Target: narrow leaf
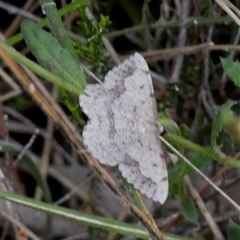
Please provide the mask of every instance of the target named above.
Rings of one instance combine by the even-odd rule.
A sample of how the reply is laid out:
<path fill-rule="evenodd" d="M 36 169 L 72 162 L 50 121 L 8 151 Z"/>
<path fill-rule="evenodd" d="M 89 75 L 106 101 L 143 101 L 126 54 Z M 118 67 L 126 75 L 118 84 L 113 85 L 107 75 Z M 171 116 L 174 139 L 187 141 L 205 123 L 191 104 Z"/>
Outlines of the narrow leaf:
<path fill-rule="evenodd" d="M 27 207 L 45 212 L 51 214 L 63 217 L 73 221 L 85 224 L 88 226 L 90 226 L 107 231 L 115 232 L 123 235 L 132 236 L 138 238 L 145 239 L 149 239 L 149 233 L 144 229 L 140 227 L 135 224 L 126 223 L 115 220 L 109 218 L 98 216 L 92 214 L 88 214 L 62 207 L 38 201 L 11 193 L 2 191 L 0 191 L 0 199 L 4 199 L 12 202 L 20 204 Z"/>
<path fill-rule="evenodd" d="M 222 58 L 221 57 L 221 62 L 224 70 L 226 73 L 235 84 L 236 86 L 240 87 L 240 63 L 238 62 L 234 62 L 228 59 Z"/>
<path fill-rule="evenodd" d="M 60 45 L 50 34 L 45 31 L 38 25 L 32 21 L 28 20 L 24 20 L 21 25 L 21 30 L 24 36 L 24 38 L 28 46 L 41 65 L 64 80 L 71 84 L 73 88 L 77 88 L 80 94 L 86 85 L 85 77 L 81 69 L 78 64 L 67 50 L 60 46 Z"/>
<path fill-rule="evenodd" d="M 41 66 L 33 61 L 29 59 L 17 51 L 12 47 L 1 41 L 0 42 L 0 53 L 3 48 L 15 61 L 25 66 L 29 69 L 35 73 L 39 76 L 53 83 L 63 89 L 71 89 L 71 93 L 76 94 L 74 95 L 79 95 L 79 90 L 76 88 L 72 88 L 72 85 L 66 81 L 64 82 L 62 78 L 53 73 L 52 73 L 45 68 Z"/>
<path fill-rule="evenodd" d="M 67 49 L 76 62 L 78 61 L 78 57 L 73 47 L 71 38 L 69 33 L 66 29 L 63 23 L 59 13 L 55 4 L 50 4 L 52 5 L 45 5 L 44 10 L 47 17 L 49 21 L 51 29 L 51 31 L 53 35 L 61 46 L 66 49 Z M 42 0 L 42 4 L 45 2 Z"/>

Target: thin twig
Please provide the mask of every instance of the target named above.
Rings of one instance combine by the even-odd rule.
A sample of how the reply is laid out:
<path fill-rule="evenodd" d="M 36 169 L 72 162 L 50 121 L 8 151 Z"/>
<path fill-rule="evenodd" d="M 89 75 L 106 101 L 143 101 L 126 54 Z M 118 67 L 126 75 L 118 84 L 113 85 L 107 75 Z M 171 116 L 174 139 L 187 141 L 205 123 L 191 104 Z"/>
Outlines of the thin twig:
<path fill-rule="evenodd" d="M 19 221 L 15 218 L 13 217 L 9 214 L 4 211 L 1 211 L 1 215 L 5 218 L 9 220 L 9 221 L 20 229 L 25 231 L 27 236 L 34 240 L 42 240 L 36 235 L 29 229 Z M 23 239 L 22 237 L 21 239 Z"/>
<path fill-rule="evenodd" d="M 32 20 L 36 22 L 38 22 L 42 20 L 40 17 L 34 15 L 34 14 L 27 12 L 29 11 L 23 10 L 21 9 L 23 8 L 19 8 L 11 4 L 7 3 L 3 1 L 0 1 L 0 8 L 4 9 L 5 10 L 10 14 L 20 15 L 21 16 Z"/>
<path fill-rule="evenodd" d="M 181 56 L 177 56 L 173 61 L 172 71 L 171 76 L 169 80 L 169 82 L 173 83 L 177 83 L 179 80 L 181 69 L 183 64 L 184 56 L 185 55 L 179 55 Z M 186 0 L 182 2 L 181 11 L 180 11 L 181 13 L 179 17 L 180 17 L 182 22 L 186 21 L 190 12 L 191 2 L 190 0 Z M 187 27 L 185 26 L 181 26 L 178 37 L 177 47 L 181 48 L 184 46 L 185 46 L 187 39 Z"/>
<path fill-rule="evenodd" d="M 46 131 L 50 137 L 47 139 L 45 139 L 43 148 L 42 155 L 41 160 L 42 158 L 41 164 L 41 168 L 40 170 L 43 177 L 46 178 L 47 174 L 47 170 L 49 166 L 50 159 L 52 146 L 52 142 L 54 130 L 54 123 L 50 117 L 48 117 Z M 40 200 L 42 196 L 43 193 L 40 187 L 37 187 L 35 191 L 35 193 L 34 197 L 36 200 Z M 56 86 L 54 86 L 52 91 L 52 95 L 54 99 L 56 99 L 58 95 L 58 91 Z"/>
<path fill-rule="evenodd" d="M 152 23 L 148 25 L 151 30 L 161 28 L 166 28 L 177 27 L 182 26 L 191 27 L 197 24 L 198 26 L 205 25 L 220 23 L 227 23 L 232 22 L 232 19 L 231 18 L 227 16 L 222 16 L 224 17 L 200 18 L 190 18 L 183 23 L 180 21 L 158 21 L 154 23 Z M 118 37 L 129 33 L 138 32 L 144 30 L 146 26 L 142 24 L 140 25 L 139 25 L 131 27 L 116 31 L 111 32 L 108 34 L 107 35 L 108 38 Z"/>
<path fill-rule="evenodd" d="M 240 18 L 236 15 L 239 15 L 240 17 L 240 10 L 235 7 L 232 3 L 227 0 L 215 0 L 219 5 L 233 20 L 240 26 Z M 231 10 L 232 8 L 233 10 L 233 11 Z"/>
<path fill-rule="evenodd" d="M 210 228 L 214 234 L 217 240 L 225 240 L 224 236 L 222 234 L 217 225 L 214 221 L 211 215 L 208 211 L 200 195 L 193 185 L 189 177 L 190 176 L 185 176 L 184 179 L 184 181 L 187 187 L 200 210 L 208 224 Z"/>
<path fill-rule="evenodd" d="M 34 11 L 39 5 L 39 1 L 35 1 L 29 0 L 25 2 L 24 6 L 20 9 L 16 7 L 15 8 L 18 12 L 18 14 L 8 27 L 6 31 L 4 33 L 5 37 L 7 38 L 13 35 L 18 29 L 24 15 L 24 11 L 29 10 L 29 12 Z M 27 18 L 38 20 L 42 20 L 41 19 L 31 14 L 32 13 L 25 12 L 25 15 L 28 14 Z M 0 6 L 2 5 L 1 3 Z M 13 9 L 12 7 L 11 9 Z"/>
<path fill-rule="evenodd" d="M 14 161 L 14 166 L 16 166 L 25 154 L 28 149 L 30 149 L 34 142 L 39 132 L 39 131 L 38 127 L 37 129 L 35 129 L 29 141 L 24 147 L 22 151 L 18 156 L 15 162 Z"/>
<path fill-rule="evenodd" d="M 236 210 L 240 212 L 240 206 L 235 202 L 225 193 L 219 188 L 206 176 L 196 167 L 186 158 L 177 150 L 169 143 L 162 137 L 160 136 L 161 141 L 166 145 L 178 156 L 183 160 L 203 178 L 218 192 L 234 207 L 236 208 Z"/>

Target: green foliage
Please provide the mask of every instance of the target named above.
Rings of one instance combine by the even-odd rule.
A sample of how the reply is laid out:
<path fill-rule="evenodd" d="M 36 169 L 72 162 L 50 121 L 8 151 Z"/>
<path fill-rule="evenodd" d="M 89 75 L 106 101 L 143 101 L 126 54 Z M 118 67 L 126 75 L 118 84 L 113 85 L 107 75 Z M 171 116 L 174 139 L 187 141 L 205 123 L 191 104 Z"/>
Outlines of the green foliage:
<path fill-rule="evenodd" d="M 235 240 L 239 239 L 240 235 L 240 226 L 238 225 L 234 222 L 230 220 L 228 226 L 227 230 L 228 238 L 226 239 L 231 240 Z"/>
<path fill-rule="evenodd" d="M 99 22 L 93 21 L 89 21 L 85 13 L 85 7 L 82 7 L 78 9 L 80 19 L 77 23 L 82 34 L 84 34 L 87 39 L 85 42 L 75 41 L 74 43 L 74 47 L 78 55 L 86 61 L 88 61 L 90 66 L 91 66 L 91 69 L 99 73 L 106 72 L 108 69 L 108 62 L 106 58 L 103 53 L 103 49 L 104 49 L 102 41 L 102 37 L 108 32 L 108 27 L 110 26 L 111 22 L 108 16 L 106 16 L 100 15 L 100 17 Z"/>
<path fill-rule="evenodd" d="M 235 84 L 236 86 L 240 87 L 240 63 L 238 62 L 234 62 L 228 59 L 222 58 L 221 57 L 221 62 L 224 70 L 226 73 Z"/>
<path fill-rule="evenodd" d="M 65 28 L 59 13 L 55 4 L 50 4 L 52 5 L 45 5 L 44 8 L 45 15 L 46 15 L 49 21 L 51 27 L 51 31 L 53 35 L 58 42 L 61 46 L 62 48 L 67 49 L 67 50 L 75 61 L 76 62 L 78 62 L 78 58 L 76 53 L 72 45 L 72 41 L 69 32 Z M 49 1 L 50 0 L 41 0 L 43 4 Z"/>
<path fill-rule="evenodd" d="M 67 49 L 62 46 L 64 42 L 60 45 L 57 40 L 35 23 L 29 20 L 24 20 L 21 26 L 21 29 L 25 40 L 28 46 L 43 67 L 62 78 L 64 81 L 54 83 L 60 87 L 60 95 L 59 100 L 68 108 L 71 113 L 71 118 L 75 120 L 82 128 L 85 123 L 77 101 L 75 105 L 71 91 L 71 89 L 81 94 L 86 85 L 85 77 L 79 65 L 72 56 Z M 99 72 L 106 71 L 107 64 L 107 60 L 103 55 L 103 49 L 102 38 L 107 32 L 107 28 L 110 24 L 109 18 L 100 15 L 99 23 L 89 21 L 85 13 L 85 6 L 78 8 L 81 19 L 78 23 L 80 28 L 87 38 L 87 41 L 82 43 L 78 42 L 74 43 L 75 50 L 84 60 L 88 59 L 89 63 L 94 70 Z"/>
<path fill-rule="evenodd" d="M 76 62 L 67 49 L 65 49 L 48 33 L 42 29 L 42 28 L 32 21 L 28 20 L 24 20 L 21 25 L 21 30 L 24 36 L 24 38 L 28 46 L 41 65 L 63 79 L 67 83 L 65 88 L 69 88 L 69 84 L 72 85 L 72 88 L 76 88 L 79 90 L 79 94 L 83 90 L 86 84 L 85 77 L 77 62 Z M 71 88 L 67 90 L 71 91 Z M 62 84 L 64 85 L 64 81 Z"/>
<path fill-rule="evenodd" d="M 182 201 L 181 210 L 181 211 L 184 217 L 188 222 L 193 223 L 197 223 L 199 215 L 198 212 L 198 210 L 194 202 L 191 197 L 187 197 Z"/>

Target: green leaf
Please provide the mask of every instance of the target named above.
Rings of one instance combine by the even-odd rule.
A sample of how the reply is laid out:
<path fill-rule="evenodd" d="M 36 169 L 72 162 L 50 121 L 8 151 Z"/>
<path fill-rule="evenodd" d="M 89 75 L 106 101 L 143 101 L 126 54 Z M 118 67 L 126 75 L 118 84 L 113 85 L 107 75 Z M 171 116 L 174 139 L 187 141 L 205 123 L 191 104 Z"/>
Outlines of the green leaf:
<path fill-rule="evenodd" d="M 221 62 L 224 70 L 226 73 L 235 84 L 236 86 L 240 87 L 240 63 L 238 62 L 234 62 L 228 59 L 222 58 L 221 57 Z"/>
<path fill-rule="evenodd" d="M 76 88 L 72 88 L 72 86 L 70 83 L 66 82 L 64 82 L 62 78 L 53 73 L 49 72 L 48 70 L 31 60 L 26 57 L 17 51 L 12 47 L 1 41 L 0 40 L 0 44 L 3 49 L 16 61 L 29 69 L 41 77 L 49 81 L 50 82 L 55 84 L 61 88 L 67 89 L 71 89 L 71 93 L 72 93 L 75 95 L 79 96 L 79 90 Z"/>
<path fill-rule="evenodd" d="M 46 17 L 48 18 L 50 27 L 53 35 L 61 46 L 66 49 L 68 50 L 68 51 L 76 62 L 78 62 L 78 57 L 75 50 L 74 50 L 71 38 L 69 33 L 66 29 L 63 23 L 60 15 L 55 4 L 51 4 L 49 5 L 45 5 L 44 9 Z M 41 0 L 44 1 L 50 1 L 48 0 Z"/>
<path fill-rule="evenodd" d="M 41 65 L 64 80 L 72 85 L 72 88 L 77 88 L 80 94 L 85 87 L 86 83 L 85 77 L 78 63 L 76 62 L 67 49 L 64 49 L 50 34 L 45 31 L 38 25 L 32 21 L 28 20 L 24 20 L 21 25 L 21 30 L 24 36 L 24 38 L 28 46 Z"/>
<path fill-rule="evenodd" d="M 228 240 L 236 240 L 240 238 L 240 226 L 238 225 L 234 222 L 230 220 L 228 226 L 227 230 Z"/>
<path fill-rule="evenodd" d="M 182 203 L 181 210 L 184 217 L 187 221 L 193 223 L 197 223 L 199 215 L 198 216 L 198 211 L 196 206 L 192 199 L 188 197 L 186 198 L 182 201 Z"/>
<path fill-rule="evenodd" d="M 217 117 L 214 120 L 212 125 L 211 140 L 211 149 L 217 149 L 217 145 L 216 141 L 218 137 L 222 130 L 223 125 L 223 121 L 225 118 L 226 115 L 227 117 L 230 113 L 230 110 L 233 105 L 237 103 L 231 100 L 228 100 L 227 102 L 223 104 L 219 110 Z"/>

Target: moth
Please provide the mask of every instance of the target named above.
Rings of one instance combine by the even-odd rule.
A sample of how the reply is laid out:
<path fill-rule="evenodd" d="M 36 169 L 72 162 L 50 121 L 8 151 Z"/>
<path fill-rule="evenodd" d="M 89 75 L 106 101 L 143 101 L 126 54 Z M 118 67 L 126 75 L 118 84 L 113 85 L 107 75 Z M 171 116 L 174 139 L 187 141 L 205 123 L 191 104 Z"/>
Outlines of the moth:
<path fill-rule="evenodd" d="M 163 148 L 159 138 L 160 130 L 157 121 L 157 111 L 152 82 L 148 66 L 144 58 L 140 54 L 135 53 L 122 63 L 107 73 L 102 84 L 90 84 L 85 88 L 84 93 L 79 96 L 79 103 L 84 113 L 88 116 L 89 120 L 83 131 L 83 141 L 87 151 L 102 164 L 110 166 L 117 166 L 123 177 L 131 184 L 143 194 L 150 198 L 163 204 L 167 198 L 168 192 L 168 174 L 165 162 Z"/>

